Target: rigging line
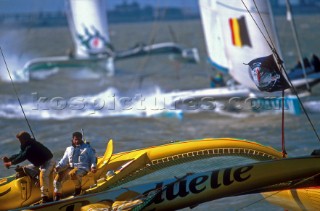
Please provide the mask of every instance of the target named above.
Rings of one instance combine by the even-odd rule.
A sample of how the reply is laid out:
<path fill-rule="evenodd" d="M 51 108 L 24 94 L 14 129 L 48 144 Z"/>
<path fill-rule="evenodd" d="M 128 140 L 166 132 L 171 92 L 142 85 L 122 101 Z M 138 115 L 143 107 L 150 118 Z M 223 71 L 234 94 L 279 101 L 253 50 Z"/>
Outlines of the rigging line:
<path fill-rule="evenodd" d="M 256 21 L 253 17 L 251 13 L 248 9 L 243 0 L 242 1 L 243 5 L 244 5 L 251 17 L 253 21 L 254 21 L 260 32 L 263 36 L 265 40 L 268 44 L 270 48 L 273 52 L 276 52 L 275 44 L 274 44 L 268 31 L 264 21 L 261 15 L 259 8 L 258 8 L 255 0 L 253 0 L 253 2 L 257 11 L 264 28 L 268 36 L 270 43 L 268 41 L 263 33 L 261 29 L 258 25 Z M 285 147 L 285 142 L 284 123 L 284 88 L 282 91 L 282 123 L 281 136 L 282 154 L 283 158 L 286 157 L 287 153 Z M 278 65 L 282 65 L 282 61 L 280 59 L 276 61 L 280 64 Z M 268 5 L 269 7 L 271 6 L 269 5 Z M 271 46 L 270 44 L 271 42 Z"/>
<path fill-rule="evenodd" d="M 312 178 L 320 175 L 320 173 L 318 173 L 316 174 L 301 180 L 300 181 L 295 183 L 291 185 L 285 189 L 280 190 L 276 191 L 273 193 L 267 196 L 262 198 L 262 199 L 257 200 L 245 206 L 238 209 L 236 210 L 239 211 L 237 210 L 242 210 L 248 207 L 261 202 L 261 201 L 266 200 L 266 199 L 271 197 L 281 192 L 282 191 L 291 189 L 299 185 L 300 184 L 309 180 Z M 271 191 L 267 191 L 265 192 L 269 192 Z M 261 192 L 260 193 L 261 195 Z"/>
<path fill-rule="evenodd" d="M 296 29 L 294 19 L 292 13 L 291 6 L 289 0 L 286 0 L 287 14 L 287 19 L 290 23 L 292 30 L 294 39 L 297 52 L 302 69 L 306 83 L 308 91 L 311 91 L 311 88 L 307 79 L 307 75 L 306 70 L 302 56 L 301 49 L 300 50 L 300 45 L 297 32 Z"/>
<path fill-rule="evenodd" d="M 192 173 L 187 173 L 183 176 L 178 178 L 174 176 L 175 180 L 163 186 L 149 190 L 136 196 L 132 197 L 127 201 L 126 201 L 119 206 L 122 206 L 128 204 L 130 205 L 133 201 L 139 199 L 144 200 L 139 204 L 136 205 L 130 210 L 135 211 L 141 211 L 152 203 L 154 198 L 161 194 L 171 186 L 169 185 L 173 185 L 178 182 L 179 182 L 184 179 L 188 176 L 194 174 Z M 130 188 L 126 187 L 121 187 L 121 189 L 125 189 L 127 191 L 131 191 Z"/>
<path fill-rule="evenodd" d="M 144 196 L 148 197 L 149 193 L 152 191 L 153 191 L 152 195 L 146 200 L 147 202 L 144 202 L 132 208 L 132 211 L 141 211 L 145 208 L 152 204 L 155 198 L 160 195 L 165 191 L 171 186 L 185 179 L 186 177 L 191 175 L 195 173 L 186 173 L 184 176 L 180 177 L 173 176 L 177 180 L 175 180 L 169 183 L 164 186 L 157 188 L 153 189 L 149 192 L 144 194 L 140 194 L 140 196 Z M 149 201 L 147 201 L 148 199 Z"/>
<path fill-rule="evenodd" d="M 144 69 L 146 65 L 149 60 L 149 57 L 150 53 L 151 52 L 147 53 L 145 59 L 141 59 L 143 60 L 139 63 L 139 69 L 138 74 L 136 74 L 135 79 L 138 78 L 139 78 L 139 88 L 141 88 L 143 81 L 145 76 L 143 76 L 141 75 L 144 70 Z M 155 44 L 154 43 L 155 41 L 156 31 L 158 31 L 158 28 L 156 23 L 158 22 L 158 18 L 159 20 L 161 15 L 159 12 L 160 15 L 156 16 L 152 24 L 152 28 L 150 33 L 149 35 L 149 39 L 148 43 L 150 43 L 149 45 Z M 133 87 L 133 86 L 136 81 L 137 80 L 132 80 L 130 88 L 131 87 Z M 159 0 L 157 0 L 156 4 L 156 8 L 159 8 Z M 138 76 L 139 73 L 140 76 Z"/>
<path fill-rule="evenodd" d="M 256 204 L 261 202 L 265 200 L 267 199 L 265 198 L 268 198 L 281 192 L 281 190 L 280 190 L 276 192 L 267 196 L 268 197 L 264 197 L 249 204 L 245 206 L 238 209 L 237 210 L 237 211 L 242 210 Z"/>
<path fill-rule="evenodd" d="M 269 45 L 270 49 L 274 49 L 273 48 L 270 44 L 265 35 L 262 31 L 260 27 L 257 23 L 252 14 L 247 7 L 243 0 L 241 0 L 244 6 L 254 22 L 257 27 L 267 43 Z"/>
<path fill-rule="evenodd" d="M 36 139 L 30 124 L 28 120 L 24 110 L 20 99 L 16 88 L 14 84 L 13 80 L 11 76 L 11 74 L 6 61 L 5 57 L 3 53 L 2 47 L 0 46 L 1 55 L 2 55 L 6 68 L 7 71 L 10 78 L 11 83 L 13 87 L 13 89 L 17 98 L 23 114 L 29 128 L 31 132 L 34 139 Z"/>
<path fill-rule="evenodd" d="M 284 89 L 282 89 L 282 100 L 281 98 L 282 102 L 282 126 L 281 130 L 282 134 L 282 154 L 283 158 L 285 158 L 287 154 L 285 147 L 285 134 L 284 127 L 285 129 L 284 125 L 285 121 L 284 123 L 284 98 L 285 92 L 284 94 Z"/>
<path fill-rule="evenodd" d="M 271 43 L 273 48 L 275 49 L 275 44 L 274 44 L 268 31 L 264 21 L 258 8 L 256 4 L 256 2 L 257 1 L 253 0 L 255 7 L 259 15 L 261 21 L 267 34 L 269 39 Z M 267 6 L 270 7 L 270 5 Z"/>
<path fill-rule="evenodd" d="M 320 142 L 320 138 L 318 133 L 312 121 L 311 120 L 311 119 L 304 106 L 298 94 L 297 90 L 296 90 L 288 76 L 288 75 L 284 68 L 282 64 L 280 64 L 280 66 L 282 70 L 281 72 L 284 73 L 288 80 L 287 80 L 289 83 L 294 94 L 297 98 L 301 107 L 307 118 L 312 128 L 312 129 L 316 136 L 319 142 Z M 280 59 L 276 51 L 273 52 L 277 55 L 277 59 Z"/>
<path fill-rule="evenodd" d="M 278 63 L 280 67 L 280 71 L 286 76 L 287 80 L 288 81 L 290 86 L 291 86 L 291 90 L 293 93 L 297 98 L 301 107 L 307 118 L 312 128 L 312 129 L 318 140 L 320 143 L 320 138 L 318 133 L 314 125 L 301 100 L 296 89 L 293 85 L 287 73 L 279 56 L 276 50 L 274 48 L 272 51 L 276 58 L 277 62 Z"/>
<path fill-rule="evenodd" d="M 123 203 L 122 205 L 128 204 L 132 203 L 133 200 L 139 199 L 143 199 L 144 201 L 141 203 L 135 206 L 130 210 L 135 211 L 141 211 L 152 203 L 154 198 L 161 194 L 169 188 L 170 186 L 175 184 L 186 178 L 186 177 L 191 175 L 195 173 L 193 173 L 189 172 L 184 175 L 180 177 L 178 177 L 174 176 L 175 180 L 163 186 L 149 190 L 136 196 L 132 197 L 128 201 Z M 130 188 L 126 187 L 121 187 L 121 189 L 125 189 L 127 191 L 131 191 Z"/>
<path fill-rule="evenodd" d="M 250 15 L 254 22 L 258 28 L 260 32 L 269 46 L 275 56 L 277 60 L 278 65 L 281 67 L 281 72 L 285 74 L 286 78 L 289 83 L 291 87 L 291 90 L 293 90 L 294 94 L 297 98 L 312 128 L 319 142 L 320 142 L 320 138 L 305 108 L 296 90 L 288 76 L 287 72 L 286 72 L 282 61 L 275 48 L 272 48 L 272 47 L 266 38 L 264 34 L 259 26 L 253 17 L 251 13 L 248 9 L 243 0 L 241 0 L 247 11 Z"/>
<path fill-rule="evenodd" d="M 318 177 L 320 174 L 320 173 L 318 173 L 316 174 L 311 176 L 296 182 L 288 187 L 292 188 L 301 184 L 315 177 Z"/>

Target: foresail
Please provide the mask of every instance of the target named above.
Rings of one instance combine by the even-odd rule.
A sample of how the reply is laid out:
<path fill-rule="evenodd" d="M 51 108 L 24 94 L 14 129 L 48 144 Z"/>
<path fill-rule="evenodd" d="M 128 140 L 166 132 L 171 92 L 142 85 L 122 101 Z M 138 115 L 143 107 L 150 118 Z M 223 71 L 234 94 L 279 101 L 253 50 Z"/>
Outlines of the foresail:
<path fill-rule="evenodd" d="M 88 57 L 89 55 L 96 54 L 107 53 L 110 46 L 110 40 L 108 32 L 107 18 L 104 3 L 104 1 L 100 0 L 67 0 L 67 7 L 68 23 L 70 28 L 74 43 L 75 47 L 75 55 L 82 57 Z"/>
<path fill-rule="evenodd" d="M 221 26 L 221 31 L 223 35 L 223 45 L 225 49 L 220 50 L 212 46 L 214 44 L 210 41 L 211 37 L 216 37 L 214 30 L 205 29 L 205 36 L 209 54 L 214 63 L 221 64 L 228 64 L 229 74 L 238 82 L 250 88 L 257 89 L 250 75 L 248 66 L 244 65 L 246 62 L 258 57 L 269 56 L 272 52 L 259 28 L 260 28 L 268 41 L 268 42 L 273 43 L 275 48 L 280 54 L 279 49 L 278 40 L 273 22 L 271 8 L 268 1 L 262 0 L 244 0 L 244 5 L 241 0 L 217 1 L 211 5 L 206 0 L 201 0 L 201 8 L 211 6 L 211 8 L 216 8 L 211 10 L 212 14 L 215 11 L 217 18 L 216 18 L 220 23 L 216 25 Z M 226 59 L 220 59 L 217 55 L 222 53 L 220 52 L 225 51 Z M 202 18 L 207 18 L 205 10 L 201 9 Z M 261 19 L 256 9 L 255 5 L 256 5 L 261 15 Z M 246 7 L 250 10 L 251 15 L 247 12 Z M 204 28 L 209 27 L 205 23 Z M 216 29 L 218 33 L 220 29 Z M 271 41 L 270 40 L 268 34 L 270 35 Z M 204 23 L 207 22 L 203 20 Z M 262 17 L 263 23 L 261 20 Z"/>

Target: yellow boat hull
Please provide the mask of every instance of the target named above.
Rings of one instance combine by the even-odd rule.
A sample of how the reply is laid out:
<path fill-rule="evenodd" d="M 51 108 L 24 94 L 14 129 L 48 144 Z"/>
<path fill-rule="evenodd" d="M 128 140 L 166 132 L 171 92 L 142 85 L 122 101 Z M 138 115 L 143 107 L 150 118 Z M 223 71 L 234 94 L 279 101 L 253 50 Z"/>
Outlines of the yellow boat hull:
<path fill-rule="evenodd" d="M 320 210 L 320 186 L 313 186 L 315 187 L 306 188 L 292 189 L 279 191 L 275 191 L 262 193 L 263 197 L 269 202 L 275 205 L 282 207 L 291 211 L 303 211 L 307 210 L 312 211 Z"/>
<path fill-rule="evenodd" d="M 151 171 L 140 171 L 148 167 L 165 167 L 175 165 L 175 161 L 183 162 L 187 162 L 191 159 L 199 159 L 211 156 L 221 156 L 226 154 L 231 155 L 244 155 L 259 160 L 269 160 L 281 158 L 282 154 L 270 147 L 267 147 L 256 143 L 238 139 L 225 138 L 215 139 L 210 138 L 206 139 L 176 142 L 159 146 L 154 146 L 142 149 L 113 154 L 109 160 L 103 161 L 109 156 L 99 157 L 99 163 L 103 163 L 95 175 L 89 174 L 83 178 L 82 189 L 84 190 L 88 189 L 95 184 L 98 179 L 103 180 L 107 171 L 112 170 L 116 172 L 115 176 L 109 179 L 107 183 L 102 181 L 94 188 L 88 192 L 95 193 L 103 191 L 121 184 L 119 181 L 130 180 L 145 175 Z M 2 182 L 0 185 L 0 210 L 13 209 L 30 205 L 40 200 L 40 190 L 34 184 L 29 177 L 24 177 L 8 182 Z M 74 185 L 72 181 L 68 181 L 63 184 L 63 193 L 67 195 L 72 193 L 74 189 Z M 52 185 L 49 190 L 52 194 Z"/>
<path fill-rule="evenodd" d="M 294 180 L 299 180 L 316 175 L 320 170 L 320 157 L 305 157 L 303 158 L 292 158 L 254 163 L 245 165 L 215 170 L 202 173 L 187 175 L 179 179 L 169 179 L 153 183 L 145 184 L 108 191 L 104 191 L 97 193 L 86 195 L 53 203 L 49 203 L 41 206 L 29 207 L 29 210 L 35 210 L 52 211 L 57 210 L 66 211 L 70 209 L 79 210 L 83 207 L 88 208 L 119 208 L 129 208 L 129 210 L 149 199 L 147 198 L 142 198 L 153 191 L 158 190 L 160 194 L 155 194 L 150 203 L 146 205 L 146 210 L 174 210 L 196 205 L 208 201 L 230 196 L 247 194 L 255 192 L 259 189 Z M 99 202 L 107 202 L 105 207 Z M 319 209 L 309 209 L 313 211 Z M 296 170 L 299 165 L 299 171 Z"/>

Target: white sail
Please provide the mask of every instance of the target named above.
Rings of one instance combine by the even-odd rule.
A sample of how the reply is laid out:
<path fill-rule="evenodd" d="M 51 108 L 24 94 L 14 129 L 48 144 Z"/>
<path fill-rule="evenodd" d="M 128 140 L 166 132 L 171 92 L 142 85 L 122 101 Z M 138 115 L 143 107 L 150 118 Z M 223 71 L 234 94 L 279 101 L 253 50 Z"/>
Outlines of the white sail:
<path fill-rule="evenodd" d="M 244 4 L 239 0 L 218 1 L 199 0 L 201 14 L 207 48 L 209 56 L 213 64 L 217 64 L 226 68 L 231 76 L 239 83 L 250 88 L 256 89 L 256 87 L 250 76 L 249 67 L 244 64 L 255 58 L 270 55 L 272 52 L 268 44 L 262 34 L 264 34 L 269 43 L 272 43 L 277 51 L 281 55 L 270 5 L 268 0 L 243 0 Z M 247 12 L 246 7 L 250 10 L 251 15 Z M 256 5 L 260 13 L 260 16 L 256 9 Z M 258 27 L 259 26 L 262 32 L 261 33 Z M 212 25 L 216 23 L 216 27 Z"/>
<path fill-rule="evenodd" d="M 75 47 L 75 52 L 76 56 L 83 57 L 87 57 L 90 55 L 95 55 L 109 52 L 108 48 L 110 45 L 110 40 L 108 32 L 108 26 L 107 21 L 106 8 L 103 0 L 67 0 L 68 13 L 68 21 Z"/>
<path fill-rule="evenodd" d="M 226 55 L 225 47 L 223 37 L 222 31 L 221 22 L 218 15 L 216 1 L 206 0 L 200 0 L 199 5 L 201 12 L 201 19 L 203 27 L 209 59 L 210 64 L 219 70 L 226 72 L 228 71 L 228 61 Z"/>
<path fill-rule="evenodd" d="M 174 59 L 178 61 L 195 63 L 199 62 L 199 56 L 196 48 L 188 48 L 180 44 L 171 42 L 147 44 L 139 42 L 139 44 L 126 50 L 117 51 L 112 47 L 108 31 L 107 12 L 105 4 L 105 0 L 65 0 L 67 5 L 67 9 L 66 13 L 68 18 L 68 24 L 74 44 L 74 48 L 69 50 L 68 55 L 60 56 L 55 56 L 36 58 L 29 61 L 25 64 L 21 73 L 16 74 L 16 78 L 27 78 L 31 76 L 31 79 L 35 74 L 29 74 L 41 71 L 50 70 L 54 68 L 66 68 L 74 67 L 78 68 L 80 66 L 93 68 L 93 66 L 98 67 L 94 69 L 106 70 L 109 76 L 113 75 L 115 71 L 114 61 L 118 61 L 124 59 L 142 56 L 147 56 L 161 54 L 174 54 Z"/>

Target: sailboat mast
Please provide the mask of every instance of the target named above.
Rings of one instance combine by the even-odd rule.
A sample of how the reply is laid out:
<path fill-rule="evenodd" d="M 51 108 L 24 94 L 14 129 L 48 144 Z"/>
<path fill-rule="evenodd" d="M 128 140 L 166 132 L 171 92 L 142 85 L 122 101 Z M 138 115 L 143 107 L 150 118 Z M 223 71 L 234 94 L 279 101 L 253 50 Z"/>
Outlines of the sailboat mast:
<path fill-rule="evenodd" d="M 311 90 L 310 87 L 309 83 L 308 83 L 306 71 L 302 56 L 301 49 L 300 50 L 300 45 L 297 33 L 294 20 L 292 14 L 290 2 L 289 0 L 286 0 L 287 15 L 287 19 L 290 23 L 292 30 L 295 43 L 296 46 L 299 59 L 303 72 L 306 82 L 307 89 L 310 90 Z"/>

